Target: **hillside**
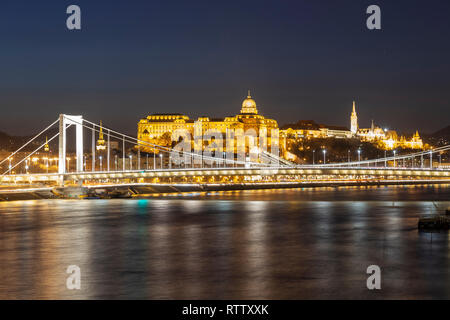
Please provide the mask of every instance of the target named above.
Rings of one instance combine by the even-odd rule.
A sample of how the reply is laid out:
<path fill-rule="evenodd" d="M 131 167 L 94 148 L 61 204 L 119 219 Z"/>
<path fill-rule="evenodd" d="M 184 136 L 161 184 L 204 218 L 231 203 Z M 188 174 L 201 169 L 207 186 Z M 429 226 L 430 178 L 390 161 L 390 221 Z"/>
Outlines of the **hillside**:
<path fill-rule="evenodd" d="M 437 131 L 429 136 L 428 139 L 432 145 L 437 146 L 441 146 L 450 144 L 450 125 L 446 127 Z"/>

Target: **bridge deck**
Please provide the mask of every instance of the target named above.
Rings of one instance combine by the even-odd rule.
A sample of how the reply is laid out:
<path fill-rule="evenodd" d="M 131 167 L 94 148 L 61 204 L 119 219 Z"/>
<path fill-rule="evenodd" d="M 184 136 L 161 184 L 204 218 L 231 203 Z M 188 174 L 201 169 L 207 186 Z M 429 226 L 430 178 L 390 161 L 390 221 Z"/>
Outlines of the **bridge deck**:
<path fill-rule="evenodd" d="M 245 168 L 241 167 L 217 168 L 185 168 L 150 170 L 107 171 L 87 172 L 71 172 L 63 174 L 53 173 L 5 175 L 0 176 L 0 184 L 23 183 L 48 182 L 54 182 L 58 181 L 62 178 L 69 181 L 91 181 L 109 179 L 119 180 L 134 179 L 158 178 L 205 177 L 244 176 L 257 179 L 264 177 L 286 177 L 293 176 L 293 179 L 307 179 L 312 177 L 317 178 L 338 178 L 369 177 L 391 179 L 396 177 L 401 178 L 427 178 L 431 179 L 446 178 L 450 178 L 450 169 L 403 168 L 383 167 L 348 167 L 301 166 L 297 167 L 287 167 Z"/>

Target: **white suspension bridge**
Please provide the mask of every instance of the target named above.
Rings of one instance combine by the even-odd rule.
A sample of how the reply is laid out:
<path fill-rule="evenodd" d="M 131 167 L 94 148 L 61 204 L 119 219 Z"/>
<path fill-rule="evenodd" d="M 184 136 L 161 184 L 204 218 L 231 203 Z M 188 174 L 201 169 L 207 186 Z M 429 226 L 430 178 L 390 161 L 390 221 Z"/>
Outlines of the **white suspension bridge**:
<path fill-rule="evenodd" d="M 200 151 L 186 151 L 150 143 L 97 124 L 77 116 L 61 114 L 56 120 L 19 148 L 0 161 L 0 168 L 5 168 L 0 176 L 0 191 L 16 193 L 35 190 L 75 186 L 87 188 L 132 188 L 133 192 L 138 192 L 136 188 L 148 187 L 144 192 L 169 192 L 258 188 L 271 188 L 308 185 L 350 185 L 404 183 L 450 183 L 450 168 L 439 165 L 435 160 L 450 149 L 450 145 L 425 151 L 367 160 L 309 165 L 295 164 L 267 151 L 256 150 L 257 158 L 246 156 L 240 159 L 233 153 L 220 152 L 213 155 Z M 67 142 L 74 139 L 68 135 L 70 127 L 75 127 L 75 165 L 70 165 L 71 158 L 67 156 Z M 58 158 L 49 157 L 49 144 L 58 138 Z M 91 135 L 91 148 L 85 148 L 83 136 Z M 59 131 L 43 142 L 43 138 L 58 125 Z"/>

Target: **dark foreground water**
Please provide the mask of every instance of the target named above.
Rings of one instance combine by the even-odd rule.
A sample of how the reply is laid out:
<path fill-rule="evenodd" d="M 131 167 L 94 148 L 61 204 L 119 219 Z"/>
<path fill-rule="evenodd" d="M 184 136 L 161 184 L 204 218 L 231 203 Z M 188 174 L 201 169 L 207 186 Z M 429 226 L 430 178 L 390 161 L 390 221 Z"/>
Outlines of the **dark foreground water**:
<path fill-rule="evenodd" d="M 450 185 L 442 186 L 370 187 L 221 192 L 204 195 L 169 196 L 164 198 L 113 200 L 54 200 L 7 202 L 0 203 L 0 299 L 124 298 L 153 299 L 245 299 L 376 298 L 450 298 L 450 254 L 448 233 L 419 233 L 416 227 L 419 215 L 442 213 L 450 204 Z M 375 264 L 382 268 L 382 290 L 370 292 L 366 287 L 366 267 Z M 77 264 L 81 269 L 81 290 L 67 290 L 66 285 L 66 267 Z"/>

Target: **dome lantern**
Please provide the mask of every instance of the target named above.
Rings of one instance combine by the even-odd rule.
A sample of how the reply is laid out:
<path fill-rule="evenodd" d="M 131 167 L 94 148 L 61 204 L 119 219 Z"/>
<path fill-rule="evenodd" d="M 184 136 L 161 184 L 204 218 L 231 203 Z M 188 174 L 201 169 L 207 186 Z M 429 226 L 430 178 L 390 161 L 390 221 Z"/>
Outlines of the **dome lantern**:
<path fill-rule="evenodd" d="M 250 92 L 250 90 L 248 90 L 248 94 L 247 97 L 242 103 L 241 113 L 244 114 L 258 114 L 256 103 L 252 98 Z"/>

